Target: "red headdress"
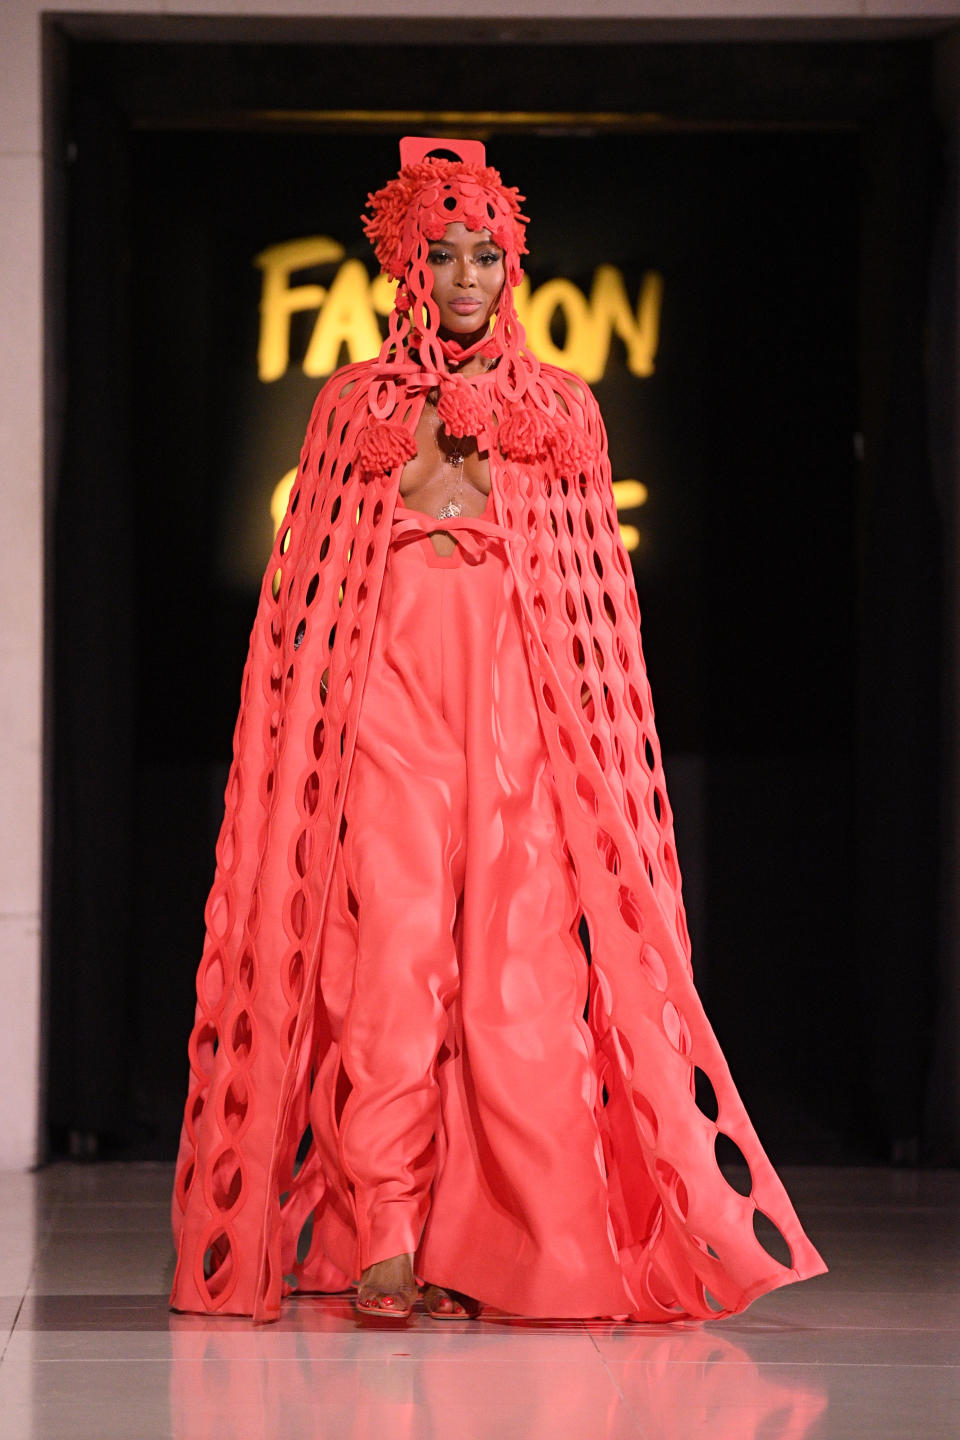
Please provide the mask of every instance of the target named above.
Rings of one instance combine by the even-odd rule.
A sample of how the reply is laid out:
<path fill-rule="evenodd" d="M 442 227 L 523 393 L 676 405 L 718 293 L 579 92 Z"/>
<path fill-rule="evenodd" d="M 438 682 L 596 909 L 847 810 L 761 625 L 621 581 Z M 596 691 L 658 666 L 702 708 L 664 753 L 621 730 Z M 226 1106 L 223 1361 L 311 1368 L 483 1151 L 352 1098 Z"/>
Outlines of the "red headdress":
<path fill-rule="evenodd" d="M 540 384 L 540 364 L 525 347 L 525 334 L 515 308 L 513 290 L 523 278 L 521 256 L 527 252 L 521 193 L 503 184 L 499 171 L 486 165 L 484 146 L 478 141 L 407 137 L 400 142 L 401 168 L 397 176 L 368 197 L 364 228 L 384 272 L 399 282 L 394 310 L 377 365 L 384 382 L 370 397 L 375 420 L 386 423 L 397 402 L 396 383 L 440 385 L 439 416 L 451 435 L 475 434 L 488 440 L 489 403 L 485 405 L 464 376 L 454 381 L 451 369 L 479 352 L 497 361 L 492 396 L 499 450 L 510 459 L 528 463 L 550 457 L 571 472 L 589 444 L 557 410 L 554 389 Z M 467 348 L 439 336 L 439 314 L 432 296 L 432 273 L 427 260 L 430 242 L 442 238 L 448 225 L 460 221 L 470 230 L 486 230 L 503 250 L 506 276 L 492 332 Z M 383 450 L 385 432 L 371 430 L 371 443 Z M 371 472 L 378 467 L 371 451 Z M 403 441 L 394 435 L 398 453 Z"/>

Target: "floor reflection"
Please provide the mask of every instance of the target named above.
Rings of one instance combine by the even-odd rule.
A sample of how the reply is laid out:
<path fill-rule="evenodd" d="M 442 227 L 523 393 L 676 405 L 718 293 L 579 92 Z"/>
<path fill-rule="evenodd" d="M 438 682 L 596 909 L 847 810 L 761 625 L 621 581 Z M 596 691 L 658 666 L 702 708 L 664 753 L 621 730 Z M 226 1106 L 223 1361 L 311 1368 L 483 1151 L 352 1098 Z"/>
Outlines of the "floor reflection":
<path fill-rule="evenodd" d="M 211 1440 L 240 1431 L 249 1440 L 310 1440 L 331 1435 L 367 1438 L 378 1415 L 396 1440 L 456 1434 L 479 1440 L 507 1435 L 607 1440 L 634 1434 L 649 1440 L 687 1440 L 702 1433 L 712 1440 L 810 1440 L 829 1405 L 824 1387 L 791 1378 L 790 1367 L 755 1363 L 745 1349 L 708 1328 L 690 1327 L 589 1326 L 496 1320 L 444 1325 L 416 1318 L 411 1327 L 351 1321 L 344 1300 L 301 1302 L 288 1308 L 281 1331 L 189 1316 L 171 1316 L 170 1433 L 179 1440 Z"/>
<path fill-rule="evenodd" d="M 801 1384 L 791 1373 L 791 1366 L 759 1365 L 744 1349 L 710 1329 L 671 1334 L 645 1334 L 640 1327 L 620 1327 L 617 1333 L 616 1360 L 607 1358 L 607 1365 L 620 1392 L 639 1417 L 645 1440 L 685 1440 L 700 1432 L 714 1440 L 805 1440 L 821 1429 L 819 1423 L 829 1407 L 826 1388 L 806 1377 Z"/>
<path fill-rule="evenodd" d="M 273 1326 L 254 1327 L 245 1319 L 170 1315 L 167 1305 L 173 1261 L 169 1229 L 169 1166 L 51 1167 L 33 1176 L 0 1176 L 0 1316 L 5 1332 L 0 1378 L 1 1440 L 394 1440 L 787 1440 L 956 1440 L 960 1401 L 960 1173 L 798 1170 L 784 1177 L 808 1225 L 831 1259 L 831 1274 L 763 1296 L 742 1315 L 718 1322 L 665 1326 L 520 1320 L 487 1312 L 481 1322 L 437 1323 L 418 1313 L 409 1326 L 357 1321 L 348 1297 L 300 1297 Z"/>

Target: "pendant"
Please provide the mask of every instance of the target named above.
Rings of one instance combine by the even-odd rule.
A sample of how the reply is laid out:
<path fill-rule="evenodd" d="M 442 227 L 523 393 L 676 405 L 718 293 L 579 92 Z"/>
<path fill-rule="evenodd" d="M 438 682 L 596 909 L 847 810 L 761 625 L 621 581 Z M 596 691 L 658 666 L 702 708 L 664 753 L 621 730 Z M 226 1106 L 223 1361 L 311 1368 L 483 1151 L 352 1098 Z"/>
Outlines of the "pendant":
<path fill-rule="evenodd" d="M 460 452 L 454 451 L 446 456 L 446 462 L 453 467 L 459 467 L 463 465 L 464 457 Z"/>
<path fill-rule="evenodd" d="M 458 517 L 462 512 L 462 506 L 456 501 L 450 499 L 437 513 L 436 518 L 441 519 Z"/>

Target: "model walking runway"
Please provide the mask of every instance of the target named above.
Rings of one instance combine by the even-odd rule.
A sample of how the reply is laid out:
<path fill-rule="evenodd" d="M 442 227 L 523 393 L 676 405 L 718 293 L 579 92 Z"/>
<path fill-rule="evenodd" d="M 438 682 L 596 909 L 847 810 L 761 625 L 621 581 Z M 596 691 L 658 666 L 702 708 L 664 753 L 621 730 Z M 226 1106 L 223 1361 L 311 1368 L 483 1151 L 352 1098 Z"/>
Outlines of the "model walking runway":
<path fill-rule="evenodd" d="M 191 1074 L 173 1201 L 179 1260 L 170 1303 L 178 1309 L 277 1319 L 285 1295 L 358 1288 L 359 1309 L 408 1316 L 422 1282 L 436 1319 L 486 1306 L 530 1316 L 623 1316 L 648 1322 L 733 1314 L 761 1294 L 824 1269 L 753 1129 L 694 986 L 672 816 L 640 638 L 637 590 L 618 528 L 603 419 L 586 384 L 528 352 L 512 298 L 526 245 L 517 192 L 505 187 L 476 142 L 404 140 L 400 175 L 369 198 L 368 234 L 398 290 L 381 355 L 335 373 L 314 405 L 295 485 L 266 571 L 244 679 L 190 1046 Z M 719 1164 L 721 1137 L 746 1166 L 746 1183 L 732 1183 Z"/>

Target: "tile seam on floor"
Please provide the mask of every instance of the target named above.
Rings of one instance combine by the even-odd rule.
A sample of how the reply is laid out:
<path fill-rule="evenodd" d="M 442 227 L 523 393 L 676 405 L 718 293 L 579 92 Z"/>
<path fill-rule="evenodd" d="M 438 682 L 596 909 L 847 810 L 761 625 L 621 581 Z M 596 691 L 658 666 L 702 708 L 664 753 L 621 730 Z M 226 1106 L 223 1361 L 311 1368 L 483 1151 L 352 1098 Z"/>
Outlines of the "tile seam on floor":
<path fill-rule="evenodd" d="M 0 1365 L 1 1367 L 6 1357 L 7 1352 L 26 1300 L 26 1291 L 24 1291 L 19 1300 L 16 1312 L 4 1338 L 2 1349 L 0 1349 Z"/>
<path fill-rule="evenodd" d="M 31 1266 L 26 1278 L 26 1283 L 22 1289 L 16 1313 L 4 1339 L 2 1350 L 0 1350 L 0 1366 L 3 1363 L 12 1338 L 17 1328 L 27 1298 L 30 1294 L 38 1269 L 41 1258 L 52 1238 L 55 1231 L 56 1221 L 63 1204 L 59 1201 L 52 1204 L 47 1221 L 48 1229 L 45 1236 L 41 1238 L 35 1249 Z"/>
<path fill-rule="evenodd" d="M 587 1334 L 601 1364 L 618 1398 L 620 1403 L 632 1418 L 636 1427 L 638 1436 L 643 1436 L 645 1432 L 641 1420 L 641 1415 L 634 1405 L 626 1396 L 620 1385 L 612 1373 L 607 1359 L 601 1350 L 594 1335 L 584 1325 L 583 1330 Z"/>

